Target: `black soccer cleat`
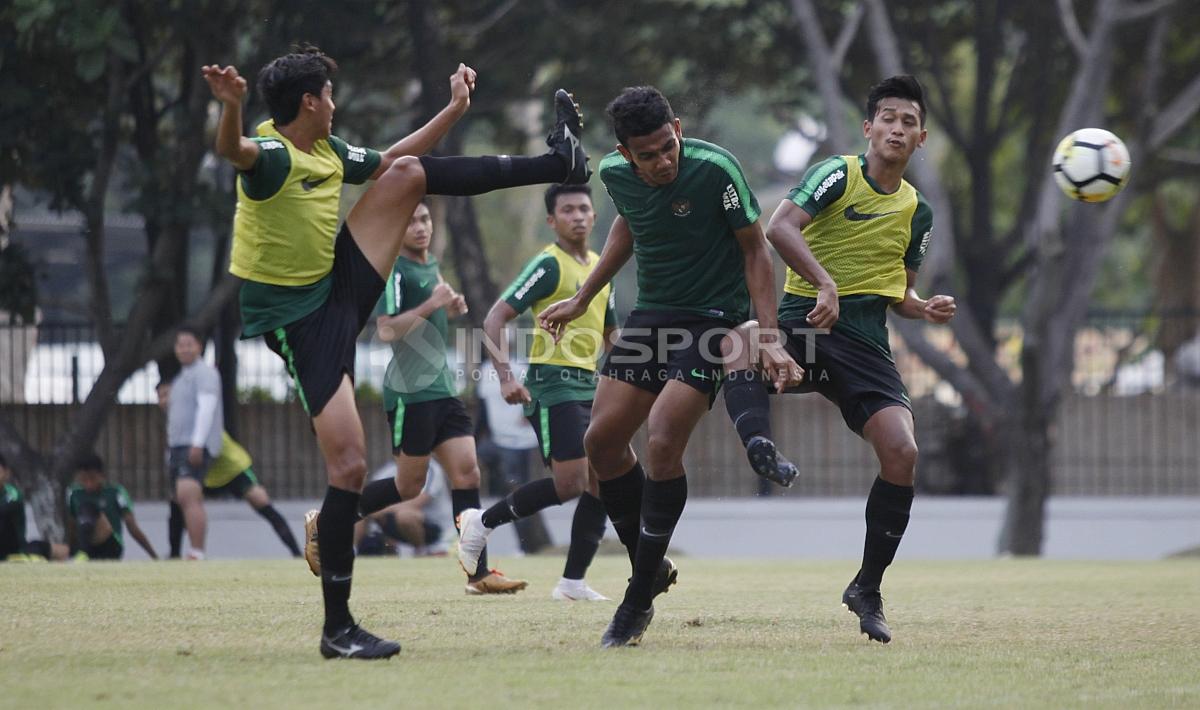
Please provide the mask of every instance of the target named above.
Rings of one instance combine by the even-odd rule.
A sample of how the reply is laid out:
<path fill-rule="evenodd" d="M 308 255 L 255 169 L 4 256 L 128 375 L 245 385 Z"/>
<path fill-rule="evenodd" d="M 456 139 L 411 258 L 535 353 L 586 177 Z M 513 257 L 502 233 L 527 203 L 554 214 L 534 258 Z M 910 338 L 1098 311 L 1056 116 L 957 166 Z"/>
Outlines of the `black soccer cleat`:
<path fill-rule="evenodd" d="M 845 590 L 842 597 L 842 602 L 848 611 L 857 615 L 860 620 L 860 631 L 870 639 L 886 644 L 890 642 L 892 636 L 883 611 L 882 598 L 879 589 L 867 589 L 859 585 L 856 578 Z"/>
<path fill-rule="evenodd" d="M 338 658 L 371 659 L 386 659 L 399 653 L 401 649 L 400 643 L 382 639 L 361 628 L 358 624 L 353 624 L 331 636 L 322 635 L 320 646 L 321 655 L 328 659 Z"/>
<path fill-rule="evenodd" d="M 581 144 L 582 124 L 582 113 L 572 95 L 563 89 L 557 89 L 554 98 L 556 121 L 554 126 L 546 140 L 551 152 L 561 157 L 565 161 L 567 168 L 567 174 L 562 183 L 567 184 L 585 184 L 592 174 L 588 164 L 588 157 Z"/>
<path fill-rule="evenodd" d="M 674 562 L 668 557 L 664 556 L 655 577 L 651 591 L 651 599 L 655 598 L 661 594 L 666 593 L 672 585 L 676 584 L 678 577 L 678 569 Z"/>
<path fill-rule="evenodd" d="M 747 457 L 752 468 L 756 474 L 785 488 L 791 487 L 798 474 L 798 468 L 777 451 L 775 443 L 762 435 L 751 437 L 746 446 Z"/>
<path fill-rule="evenodd" d="M 644 611 L 638 611 L 621 603 L 617 609 L 613 618 L 602 637 L 601 644 L 602 648 L 613 648 L 639 645 L 644 634 L 654 615 L 654 606 Z"/>

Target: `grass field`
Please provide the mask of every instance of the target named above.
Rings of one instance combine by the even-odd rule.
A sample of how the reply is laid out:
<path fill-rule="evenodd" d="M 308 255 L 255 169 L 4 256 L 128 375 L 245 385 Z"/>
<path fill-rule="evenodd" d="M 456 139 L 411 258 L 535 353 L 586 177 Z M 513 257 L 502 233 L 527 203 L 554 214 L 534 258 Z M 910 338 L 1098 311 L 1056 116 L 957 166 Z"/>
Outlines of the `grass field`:
<path fill-rule="evenodd" d="M 1141 563 L 1081 563 L 1013 560 L 945 563 L 899 562 L 883 589 L 895 640 L 886 647 L 857 635 L 857 620 L 840 608 L 840 591 L 853 571 L 849 563 L 745 562 L 680 559 L 680 583 L 663 598 L 641 648 L 602 651 L 597 644 L 616 602 L 566 604 L 548 599 L 562 562 L 553 557 L 504 560 L 504 569 L 531 580 L 530 590 L 514 597 L 470 598 L 463 595 L 460 575 L 451 559 L 359 561 L 352 605 L 365 627 L 402 640 L 404 651 L 390 662 L 323 661 L 318 654 L 319 586 L 302 562 L 248 562 L 0 565 L 0 707 L 350 707 L 442 708 L 447 707 L 905 707 L 1200 707 L 1200 560 Z M 620 557 L 601 557 L 590 574 L 593 587 L 614 596 L 623 589 L 627 565 Z"/>

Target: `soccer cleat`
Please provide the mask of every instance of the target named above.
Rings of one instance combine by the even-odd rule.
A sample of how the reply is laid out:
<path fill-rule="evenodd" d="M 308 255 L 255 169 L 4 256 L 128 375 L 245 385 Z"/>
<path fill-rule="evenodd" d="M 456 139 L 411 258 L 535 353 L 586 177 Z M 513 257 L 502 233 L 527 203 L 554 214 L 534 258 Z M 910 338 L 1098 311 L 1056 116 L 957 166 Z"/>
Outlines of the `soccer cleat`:
<path fill-rule="evenodd" d="M 304 555 L 306 561 L 313 574 L 319 577 L 321 572 L 321 566 L 318 542 L 317 523 L 319 515 L 319 510 L 314 509 L 307 512 L 304 517 L 305 540 Z"/>
<path fill-rule="evenodd" d="M 323 634 L 320 643 L 320 654 L 327 659 L 339 658 L 372 659 L 386 659 L 399 653 L 401 649 L 400 643 L 382 639 L 366 631 L 356 624 L 352 624 L 331 637 Z"/>
<path fill-rule="evenodd" d="M 654 609 L 653 605 L 645 611 L 637 611 L 622 603 L 617 609 L 612 620 L 602 636 L 601 644 L 602 648 L 612 648 L 639 645 L 644 634 L 654 615 Z"/>
<path fill-rule="evenodd" d="M 798 474 L 798 468 L 778 452 L 774 442 L 763 436 L 754 436 L 747 442 L 746 450 L 749 463 L 756 474 L 785 488 L 791 487 Z"/>
<path fill-rule="evenodd" d="M 513 594 L 526 588 L 528 584 L 526 581 L 507 578 L 503 573 L 493 569 L 485 576 L 478 580 L 472 581 L 468 580 L 464 591 L 469 595 Z"/>
<path fill-rule="evenodd" d="M 657 573 L 651 591 L 652 599 L 668 591 L 670 586 L 674 585 L 677 581 L 678 577 L 678 569 L 674 562 L 668 557 L 664 556 Z"/>
<path fill-rule="evenodd" d="M 552 591 L 551 595 L 552 599 L 560 601 L 608 601 L 609 598 L 594 590 L 582 580 L 569 580 L 562 577 Z"/>
<path fill-rule="evenodd" d="M 476 575 L 479 559 L 486 546 L 488 537 L 491 531 L 482 523 L 482 511 L 478 509 L 466 509 L 461 512 L 458 518 L 460 534 L 458 549 L 458 556 L 461 568 L 470 576 Z"/>
<path fill-rule="evenodd" d="M 572 94 L 563 89 L 557 89 L 554 98 L 556 121 L 546 141 L 552 152 L 564 159 L 568 169 L 564 184 L 585 184 L 592 173 L 588 165 L 588 157 L 583 148 L 580 140 L 582 131 L 582 113 Z"/>
<path fill-rule="evenodd" d="M 849 611 L 857 615 L 860 620 L 860 631 L 871 639 L 885 644 L 891 641 L 891 632 L 883 612 L 881 592 L 877 589 L 867 589 L 859 585 L 856 578 L 845 590 L 842 597 L 843 606 Z"/>

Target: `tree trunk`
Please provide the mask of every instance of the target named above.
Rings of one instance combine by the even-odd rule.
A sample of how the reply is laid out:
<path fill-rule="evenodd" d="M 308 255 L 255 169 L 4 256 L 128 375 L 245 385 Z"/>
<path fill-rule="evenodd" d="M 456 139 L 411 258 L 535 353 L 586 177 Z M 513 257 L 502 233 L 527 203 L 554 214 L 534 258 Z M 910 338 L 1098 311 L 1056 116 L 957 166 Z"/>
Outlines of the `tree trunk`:
<path fill-rule="evenodd" d="M 1050 428 L 1053 416 L 1050 408 L 1041 406 L 1038 394 L 1041 388 L 1042 358 L 1037 345 L 1025 347 L 1022 353 L 1022 369 L 1024 378 L 1021 385 L 1022 407 L 1019 417 L 1008 417 L 1005 426 L 1011 454 L 1005 484 L 1008 502 L 998 545 L 998 553 L 1022 556 L 1040 556 L 1044 537 L 1045 509 L 1051 486 L 1051 451 Z"/>

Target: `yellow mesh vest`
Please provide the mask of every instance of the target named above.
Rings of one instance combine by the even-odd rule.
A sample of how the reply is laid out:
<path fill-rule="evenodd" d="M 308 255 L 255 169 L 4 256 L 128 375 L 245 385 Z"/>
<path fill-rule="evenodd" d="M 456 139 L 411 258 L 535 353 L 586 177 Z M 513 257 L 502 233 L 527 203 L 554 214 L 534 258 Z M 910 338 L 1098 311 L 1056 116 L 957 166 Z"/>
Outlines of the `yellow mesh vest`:
<path fill-rule="evenodd" d="M 821 211 L 802 232 L 817 261 L 827 270 L 838 286 L 839 295 L 876 294 L 899 300 L 903 299 L 907 282 L 904 259 L 911 237 L 911 224 L 918 202 L 916 190 L 905 180 L 893 194 L 880 194 L 871 187 L 864 176 L 858 156 L 843 156 L 847 166 L 847 186 L 841 198 Z M 785 290 L 789 294 L 816 297 L 817 289 L 788 267 Z"/>
<path fill-rule="evenodd" d="M 205 487 L 214 488 L 220 487 L 228 483 L 239 474 L 252 466 L 252 460 L 248 452 L 227 433 L 222 431 L 222 448 L 220 454 L 213 460 L 203 482 Z"/>
<path fill-rule="evenodd" d="M 329 273 L 332 267 L 339 212 L 339 201 L 344 172 L 342 161 L 328 140 L 317 140 L 311 154 L 299 150 L 275 129 L 273 121 L 268 120 L 257 128 L 259 136 L 272 138 L 282 146 L 262 142 L 260 150 L 287 150 L 291 161 L 290 171 L 281 189 L 265 200 L 254 200 L 247 196 L 239 179 L 237 183 L 238 200 L 236 209 L 230 271 L 238 277 L 263 283 L 284 286 L 302 286 L 314 283 Z"/>
<path fill-rule="evenodd" d="M 530 354 L 530 362 L 534 364 L 546 364 L 580 368 L 592 371 L 596 369 L 596 361 L 603 348 L 604 320 L 612 285 L 605 285 L 593 299 L 584 315 L 568 324 L 559 343 L 555 344 L 549 333 L 537 325 Z M 599 256 L 591 250 L 587 255 L 587 265 L 581 264 L 557 245 L 550 245 L 541 253 L 553 255 L 558 264 L 560 277 L 555 291 L 547 297 L 535 302 L 531 310 L 535 317 L 556 301 L 571 298 L 596 266 Z"/>

